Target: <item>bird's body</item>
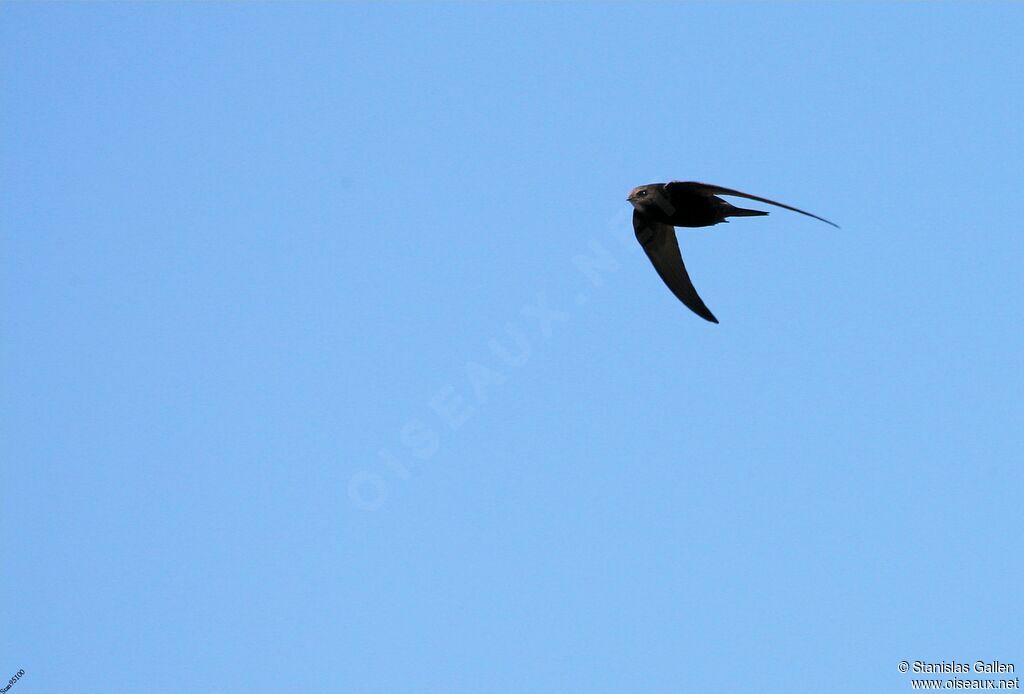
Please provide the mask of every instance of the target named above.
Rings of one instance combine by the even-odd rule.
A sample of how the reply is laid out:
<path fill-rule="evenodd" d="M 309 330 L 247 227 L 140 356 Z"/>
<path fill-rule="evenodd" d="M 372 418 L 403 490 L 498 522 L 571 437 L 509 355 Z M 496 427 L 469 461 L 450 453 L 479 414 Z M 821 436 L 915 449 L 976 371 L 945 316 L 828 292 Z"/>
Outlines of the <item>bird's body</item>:
<path fill-rule="evenodd" d="M 675 181 L 663 184 L 650 184 L 634 188 L 626 199 L 634 206 L 633 221 L 635 234 L 658 273 L 669 288 L 686 306 L 705 319 L 717 323 L 718 321 L 702 301 L 690 280 L 680 253 L 674 227 L 707 227 L 726 221 L 728 217 L 768 215 L 767 212 L 736 207 L 717 196 L 726 195 L 741 197 L 777 206 L 806 215 L 835 226 L 832 222 L 794 207 L 731 189 L 704 183 Z"/>

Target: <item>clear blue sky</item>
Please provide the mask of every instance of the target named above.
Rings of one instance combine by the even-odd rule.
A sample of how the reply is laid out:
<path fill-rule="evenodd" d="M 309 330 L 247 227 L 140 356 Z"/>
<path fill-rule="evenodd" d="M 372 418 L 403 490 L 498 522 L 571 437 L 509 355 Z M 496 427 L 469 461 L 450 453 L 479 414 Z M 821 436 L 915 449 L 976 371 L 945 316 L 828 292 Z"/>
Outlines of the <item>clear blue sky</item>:
<path fill-rule="evenodd" d="M 11 694 L 181 692 L 909 692 L 898 661 L 997 659 L 1024 667 L 1022 526 L 1024 241 L 1019 189 L 1024 178 L 1024 7 L 1018 4 L 371 5 L 345 4 L 3 4 L 0 8 L 0 164 L 3 280 L 0 684 L 23 667 Z M 789 212 L 679 234 L 694 281 L 722 325 L 704 323 L 669 295 L 633 238 L 625 195 L 633 185 L 675 178 L 711 181 L 785 201 L 838 221 L 841 231 Z"/>

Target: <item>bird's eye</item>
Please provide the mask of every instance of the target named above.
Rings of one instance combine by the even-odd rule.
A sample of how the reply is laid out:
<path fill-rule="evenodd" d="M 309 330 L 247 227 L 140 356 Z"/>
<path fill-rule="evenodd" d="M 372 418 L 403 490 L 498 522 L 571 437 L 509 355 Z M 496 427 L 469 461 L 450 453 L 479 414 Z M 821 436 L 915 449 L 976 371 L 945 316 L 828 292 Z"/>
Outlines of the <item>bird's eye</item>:
<path fill-rule="evenodd" d="M 637 196 L 640 197 L 646 197 L 647 193 L 647 191 L 645 190 L 640 190 L 642 191 L 638 191 Z"/>

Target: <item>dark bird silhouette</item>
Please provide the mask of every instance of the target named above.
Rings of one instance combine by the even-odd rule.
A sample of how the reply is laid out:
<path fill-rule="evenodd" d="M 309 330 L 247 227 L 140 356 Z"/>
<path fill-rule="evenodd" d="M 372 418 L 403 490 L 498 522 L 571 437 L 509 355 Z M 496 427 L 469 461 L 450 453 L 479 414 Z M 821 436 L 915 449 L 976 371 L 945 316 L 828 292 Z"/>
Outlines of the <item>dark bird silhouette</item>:
<path fill-rule="evenodd" d="M 722 199 L 719 195 L 735 196 L 777 206 L 814 218 L 838 228 L 836 224 L 818 216 L 791 206 L 724 187 L 697 182 L 672 181 L 668 183 L 648 184 L 633 189 L 627 198 L 634 208 L 633 223 L 636 236 L 662 280 L 680 301 L 698 315 L 711 322 L 719 322 L 700 298 L 690 279 L 681 255 L 675 233 L 675 227 L 705 227 L 728 221 L 728 217 L 751 216 L 765 216 L 768 212 L 737 207 Z"/>

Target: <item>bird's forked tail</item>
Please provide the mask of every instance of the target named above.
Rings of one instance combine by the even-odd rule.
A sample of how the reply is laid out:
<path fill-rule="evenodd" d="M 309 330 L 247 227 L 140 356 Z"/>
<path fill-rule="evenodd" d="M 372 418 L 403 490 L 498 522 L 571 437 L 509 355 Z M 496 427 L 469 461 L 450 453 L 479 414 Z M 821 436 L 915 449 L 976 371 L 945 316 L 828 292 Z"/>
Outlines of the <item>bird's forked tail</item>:
<path fill-rule="evenodd" d="M 764 211 L 741 208 L 733 206 L 730 206 L 729 210 L 727 211 L 726 216 L 730 217 L 735 216 L 764 216 L 769 214 L 768 212 Z"/>

